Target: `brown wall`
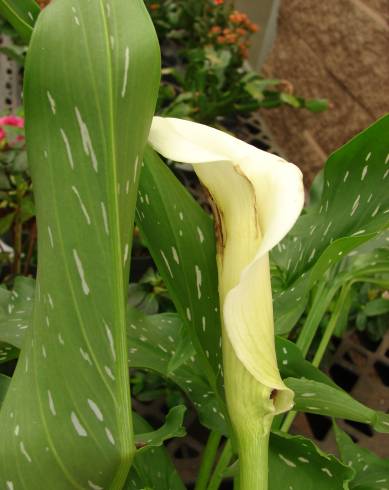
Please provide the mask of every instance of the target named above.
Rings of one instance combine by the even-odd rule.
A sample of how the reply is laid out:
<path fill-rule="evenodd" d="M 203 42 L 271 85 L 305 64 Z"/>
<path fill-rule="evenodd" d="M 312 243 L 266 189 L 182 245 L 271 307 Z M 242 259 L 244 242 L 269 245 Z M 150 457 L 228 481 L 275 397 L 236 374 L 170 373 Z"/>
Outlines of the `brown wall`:
<path fill-rule="evenodd" d="M 317 114 L 285 108 L 261 112 L 278 145 L 284 150 L 287 157 L 302 167 L 309 183 L 312 177 L 324 163 L 327 155 L 389 110 L 389 0 L 283 0 L 279 16 L 277 39 L 262 71 L 265 75 L 288 79 L 294 85 L 296 93 L 306 97 L 324 97 L 329 99 L 333 107 L 325 113 Z"/>

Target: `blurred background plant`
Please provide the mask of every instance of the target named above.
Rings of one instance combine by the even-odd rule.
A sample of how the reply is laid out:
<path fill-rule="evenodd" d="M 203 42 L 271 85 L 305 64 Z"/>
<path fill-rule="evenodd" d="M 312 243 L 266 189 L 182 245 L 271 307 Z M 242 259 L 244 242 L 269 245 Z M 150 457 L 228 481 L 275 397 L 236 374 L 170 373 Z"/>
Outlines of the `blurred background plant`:
<path fill-rule="evenodd" d="M 0 243 L 0 263 L 3 281 L 6 282 L 14 276 L 22 273 L 27 274 L 34 270 L 36 235 L 35 215 L 31 181 L 29 174 L 24 136 L 24 118 L 16 115 L 9 115 L 0 118 L 0 235 L 2 239 Z"/>
<path fill-rule="evenodd" d="M 235 10 L 233 2 L 210 0 L 163 0 L 157 1 L 145 0 L 156 27 L 163 53 L 163 73 L 158 106 L 159 113 L 166 116 L 190 118 L 199 122 L 214 124 L 223 123 L 223 118 L 229 118 L 248 114 L 260 108 L 272 108 L 287 105 L 297 108 L 305 108 L 315 113 L 328 109 L 328 102 L 323 99 L 306 100 L 296 95 L 293 86 L 285 80 L 271 79 L 264 79 L 256 72 L 251 69 L 247 62 L 251 37 L 260 27 L 250 21 L 246 14 Z"/>

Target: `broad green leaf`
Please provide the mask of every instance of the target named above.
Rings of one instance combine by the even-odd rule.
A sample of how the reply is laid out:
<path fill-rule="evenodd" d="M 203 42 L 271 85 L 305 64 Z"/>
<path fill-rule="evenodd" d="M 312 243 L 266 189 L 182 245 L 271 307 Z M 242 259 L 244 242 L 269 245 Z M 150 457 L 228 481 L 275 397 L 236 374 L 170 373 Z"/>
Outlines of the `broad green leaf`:
<path fill-rule="evenodd" d="M 21 349 L 25 331 L 32 323 L 35 281 L 30 278 L 21 277 L 17 277 L 12 292 L 3 287 L 0 288 L 0 341 L 11 344 Z"/>
<path fill-rule="evenodd" d="M 215 429 L 227 435 L 226 416 L 225 406 L 216 395 L 209 382 L 203 373 L 194 354 L 194 349 L 189 357 L 187 356 L 188 350 L 181 363 L 176 360 L 174 370 L 172 370 L 172 360 L 176 357 L 177 349 L 186 337 L 186 328 L 178 315 L 169 313 L 159 315 L 147 316 L 131 308 L 128 312 L 128 331 L 129 363 L 130 367 L 148 369 L 156 372 L 177 384 L 194 404 L 202 424 L 211 429 Z"/>
<path fill-rule="evenodd" d="M 220 321 L 218 309 L 218 297 L 215 242 L 212 220 L 200 207 L 152 149 L 147 149 L 145 155 L 145 163 L 142 168 L 136 216 L 137 222 L 147 242 L 148 246 L 178 311 L 190 330 L 192 341 L 199 355 L 198 359 L 213 386 L 216 385 L 215 377 L 221 374 Z"/>
<path fill-rule="evenodd" d="M 295 393 L 295 410 L 300 411 L 324 415 L 356 421 L 372 425 L 374 429 L 380 432 L 389 432 L 389 415 L 382 412 L 373 410 L 365 406 L 354 399 L 348 394 L 342 390 L 316 381 L 304 379 L 289 378 L 284 381 Z"/>
<path fill-rule="evenodd" d="M 387 490 L 389 482 L 389 459 L 380 459 L 373 453 L 366 449 L 362 448 L 354 443 L 351 438 L 334 423 L 334 428 L 336 440 L 342 461 L 355 471 L 355 476 L 350 483 L 350 489 L 367 490 Z"/>
<path fill-rule="evenodd" d="M 286 239 L 273 251 L 272 258 L 282 272 L 284 283 L 283 291 L 275 295 L 276 327 L 278 333 L 286 333 L 293 327 L 305 308 L 310 290 L 326 271 L 353 250 L 365 242 L 375 237 L 389 225 L 389 195 L 387 191 L 387 182 L 389 182 L 389 160 L 386 135 L 389 129 L 389 116 L 385 116 L 331 155 L 324 169 L 324 182 L 320 205 L 314 207 L 301 217 Z"/>
<path fill-rule="evenodd" d="M 171 409 L 167 415 L 163 426 L 156 430 L 137 434 L 135 436 L 135 441 L 138 448 L 138 452 L 147 450 L 151 447 L 157 447 L 162 445 L 164 441 L 173 438 L 186 436 L 186 431 L 183 425 L 184 417 L 186 409 L 185 405 L 179 405 Z"/>
<path fill-rule="evenodd" d="M 185 490 L 185 487 L 177 473 L 164 447 L 157 448 L 152 448 L 146 452 L 138 451 L 135 456 L 134 463 L 123 490 L 138 490 L 142 489 L 159 490 Z M 136 435 L 152 431 L 152 427 L 143 419 L 135 413 L 133 413 L 134 429 Z"/>
<path fill-rule="evenodd" d="M 9 387 L 10 382 L 10 378 L 9 377 L 2 374 L 0 374 L 0 409 L 5 398 L 7 391 Z"/>
<path fill-rule="evenodd" d="M 154 110 L 159 80 L 159 50 L 154 30 L 142 1 L 110 0 L 106 2 L 75 2 L 63 0 L 53 2 L 39 15 L 27 57 L 24 93 L 28 155 L 34 187 L 39 239 L 37 282 L 32 326 L 25 339 L 21 356 L 0 414 L 0 486 L 29 489 L 54 488 L 59 490 L 93 488 L 121 489 L 127 476 L 134 449 L 132 432 L 126 334 L 126 305 L 131 237 L 140 164 Z"/>
<path fill-rule="evenodd" d="M 343 464 L 333 456 L 323 452 L 310 440 L 300 436 L 294 436 L 283 433 L 272 433 L 270 438 L 269 451 L 269 490 L 342 490 L 349 488 L 347 483 L 353 478 L 353 470 L 347 466 Z"/>
<path fill-rule="evenodd" d="M 39 14 L 40 10 L 37 3 L 33 0 L 0 0 L 0 15 L 4 17 L 15 29 L 24 41 L 28 42 L 30 39 L 34 25 Z"/>

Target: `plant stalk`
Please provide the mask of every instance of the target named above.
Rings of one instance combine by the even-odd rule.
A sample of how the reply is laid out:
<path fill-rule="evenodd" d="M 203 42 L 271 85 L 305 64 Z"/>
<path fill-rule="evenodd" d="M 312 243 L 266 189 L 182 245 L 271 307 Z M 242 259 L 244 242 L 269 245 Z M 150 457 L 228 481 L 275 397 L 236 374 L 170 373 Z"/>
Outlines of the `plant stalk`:
<path fill-rule="evenodd" d="M 221 438 L 221 434 L 215 431 L 212 431 L 209 436 L 203 456 L 200 469 L 195 487 L 195 490 L 206 490 L 209 479 L 214 465 L 215 459 L 220 442 Z"/>
<path fill-rule="evenodd" d="M 214 471 L 207 490 L 218 490 L 219 487 L 223 479 L 225 471 L 232 457 L 232 447 L 231 442 L 232 441 L 228 440 L 225 445 L 222 452 Z"/>
<path fill-rule="evenodd" d="M 321 340 L 317 351 L 312 362 L 313 366 L 317 367 L 319 366 L 327 348 L 332 336 L 338 322 L 339 317 L 342 311 L 344 303 L 347 297 L 352 286 L 353 282 L 349 282 L 343 286 L 337 302 L 332 315 Z"/>
<path fill-rule="evenodd" d="M 263 434 L 253 432 L 240 439 L 240 467 L 239 490 L 268 490 L 268 449 L 270 430 Z"/>

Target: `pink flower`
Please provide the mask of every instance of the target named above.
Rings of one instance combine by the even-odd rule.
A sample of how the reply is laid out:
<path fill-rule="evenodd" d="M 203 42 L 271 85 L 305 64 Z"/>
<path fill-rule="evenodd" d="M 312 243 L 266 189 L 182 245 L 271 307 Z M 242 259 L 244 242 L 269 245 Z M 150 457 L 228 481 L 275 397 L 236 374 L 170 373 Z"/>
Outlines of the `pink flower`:
<path fill-rule="evenodd" d="M 0 126 L 6 125 L 20 128 L 24 128 L 24 119 L 20 117 L 11 115 L 9 116 L 5 116 L 0 118 Z"/>

